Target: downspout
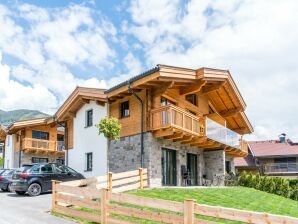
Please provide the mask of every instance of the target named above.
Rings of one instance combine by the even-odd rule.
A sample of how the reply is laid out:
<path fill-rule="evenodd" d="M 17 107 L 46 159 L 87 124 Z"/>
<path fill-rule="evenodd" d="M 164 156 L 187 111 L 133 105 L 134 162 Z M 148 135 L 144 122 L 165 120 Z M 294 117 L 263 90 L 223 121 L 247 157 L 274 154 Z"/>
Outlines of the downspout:
<path fill-rule="evenodd" d="M 22 130 L 20 136 L 17 132 L 17 139 L 19 137 L 20 144 L 19 153 L 19 169 L 21 166 L 21 153 L 23 145 L 22 144 Z"/>
<path fill-rule="evenodd" d="M 144 121 L 143 116 L 143 102 L 141 98 L 131 89 L 131 84 L 129 79 L 128 84 L 128 89 L 129 93 L 130 93 L 136 97 L 140 104 L 141 110 L 141 162 L 140 160 L 141 164 L 141 168 L 144 168 L 144 134 L 143 125 Z"/>
<path fill-rule="evenodd" d="M 55 123 L 61 127 L 65 128 L 64 129 L 64 143 L 66 151 L 66 155 L 65 158 L 66 164 L 64 165 L 68 166 L 68 131 L 67 122 L 65 122 L 64 126 L 63 124 L 58 122 L 55 118 L 54 116 L 54 123 Z"/>

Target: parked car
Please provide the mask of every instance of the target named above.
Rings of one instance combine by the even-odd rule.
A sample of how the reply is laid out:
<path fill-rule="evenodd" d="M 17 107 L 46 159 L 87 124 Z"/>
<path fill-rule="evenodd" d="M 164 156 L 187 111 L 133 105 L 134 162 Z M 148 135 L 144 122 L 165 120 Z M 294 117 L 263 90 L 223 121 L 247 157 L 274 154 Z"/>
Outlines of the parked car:
<path fill-rule="evenodd" d="M 31 166 L 26 166 L 16 170 L 12 178 L 12 181 L 10 189 L 20 195 L 24 195 L 27 191 L 30 196 L 37 196 L 44 192 L 52 191 L 52 180 L 65 181 L 70 181 L 74 180 L 85 179 L 83 175 L 77 172 L 69 167 L 63 165 L 51 163 L 45 163 L 43 164 L 35 164 Z"/>
<path fill-rule="evenodd" d="M 0 174 L 0 189 L 3 191 L 10 191 L 10 188 L 13 174 L 15 170 L 16 169 L 6 169 L 5 171 Z"/>

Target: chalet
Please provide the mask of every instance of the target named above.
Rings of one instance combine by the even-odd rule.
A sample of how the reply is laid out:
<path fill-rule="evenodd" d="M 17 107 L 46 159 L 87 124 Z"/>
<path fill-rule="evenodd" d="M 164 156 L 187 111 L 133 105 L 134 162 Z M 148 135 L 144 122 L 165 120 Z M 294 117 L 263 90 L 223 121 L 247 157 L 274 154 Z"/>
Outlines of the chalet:
<path fill-rule="evenodd" d="M 258 172 L 263 175 L 278 176 L 298 177 L 298 143 L 293 143 L 290 139 L 286 139 L 286 134 L 281 134 L 278 140 L 256 141 L 252 141 L 248 142 L 249 148 L 249 156 L 245 158 L 235 158 L 235 166 L 237 170 L 258 173 Z"/>
<path fill-rule="evenodd" d="M 5 141 L 5 149 L 4 168 L 14 168 L 19 167 L 25 164 L 39 163 L 44 162 L 51 162 L 64 163 L 64 130 L 56 123 L 50 118 L 41 118 L 29 120 L 17 121 L 13 123 L 7 127 L 7 133 Z"/>
<path fill-rule="evenodd" d="M 118 118 L 121 124 L 121 139 L 117 141 L 111 141 L 108 153 L 109 169 L 113 172 L 121 172 L 135 169 L 139 167 L 147 167 L 149 174 L 149 182 L 151 186 L 161 186 L 202 185 L 205 178 L 211 180 L 217 176 L 222 176 L 227 172 L 234 171 L 233 158 L 248 156 L 247 144 L 242 135 L 251 133 L 253 129 L 245 113 L 246 105 L 229 71 L 208 68 L 190 69 L 163 65 L 159 65 L 153 69 L 132 78 L 105 91 L 109 102 L 109 115 Z"/>
<path fill-rule="evenodd" d="M 103 89 L 77 87 L 70 95 L 68 98 L 58 110 L 55 115 L 55 120 L 60 124 L 65 125 L 65 133 L 67 141 L 66 144 L 66 164 L 77 171 L 81 173 L 86 177 L 92 177 L 106 174 L 107 170 L 107 140 L 103 135 L 99 135 L 95 124 L 101 119 L 107 116 L 107 106 L 106 104 L 107 100 Z"/>

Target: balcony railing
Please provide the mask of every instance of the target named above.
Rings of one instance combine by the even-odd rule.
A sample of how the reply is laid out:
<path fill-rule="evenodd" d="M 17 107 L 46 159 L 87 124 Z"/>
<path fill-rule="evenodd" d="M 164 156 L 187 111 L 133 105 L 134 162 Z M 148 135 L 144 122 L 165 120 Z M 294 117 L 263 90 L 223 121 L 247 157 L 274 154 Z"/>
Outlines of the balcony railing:
<path fill-rule="evenodd" d="M 51 141 L 38 139 L 28 138 L 24 138 L 22 144 L 22 149 L 27 149 L 44 150 L 59 151 L 63 151 L 64 147 L 64 142 L 62 141 Z"/>
<path fill-rule="evenodd" d="M 156 109 L 152 110 L 152 129 L 155 130 L 165 128 L 170 126 L 197 136 L 204 136 L 204 118 L 195 116 L 188 112 L 180 108 L 173 105 L 166 105 L 168 106 L 163 106 Z"/>
<path fill-rule="evenodd" d="M 212 120 L 213 119 L 206 118 L 206 133 L 207 137 L 218 142 L 222 143 L 235 148 L 240 148 L 240 145 L 241 135 L 227 128 Z"/>
<path fill-rule="evenodd" d="M 162 106 L 156 109 L 152 110 L 152 130 L 164 129 L 168 127 L 172 127 L 179 130 L 183 131 L 196 136 L 205 136 L 210 139 L 234 148 L 240 149 L 247 152 L 248 148 L 247 142 L 243 140 L 241 135 L 210 119 L 206 117 L 199 117 L 192 114 L 176 106 L 172 105 L 168 105 L 166 106 Z"/>
<path fill-rule="evenodd" d="M 291 173 L 298 173 L 298 163 L 273 163 L 269 164 L 265 164 L 263 165 L 264 169 L 264 173 L 267 174 L 274 174 Z"/>

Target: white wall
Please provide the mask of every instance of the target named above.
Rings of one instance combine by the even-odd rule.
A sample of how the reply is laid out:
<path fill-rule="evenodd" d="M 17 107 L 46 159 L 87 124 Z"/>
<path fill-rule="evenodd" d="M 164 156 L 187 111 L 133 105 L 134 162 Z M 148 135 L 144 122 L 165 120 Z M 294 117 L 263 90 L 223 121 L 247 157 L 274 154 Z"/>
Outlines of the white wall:
<path fill-rule="evenodd" d="M 94 125 L 99 122 L 99 120 L 107 116 L 107 105 L 103 106 L 97 104 L 93 101 L 90 101 L 90 103 L 85 105 L 76 113 L 76 117 L 74 118 L 73 143 L 73 149 L 69 150 L 68 159 L 68 166 L 83 174 L 87 178 L 96 176 L 105 175 L 107 171 L 107 140 L 102 134 L 98 136 L 98 129 Z M 85 171 L 86 165 L 86 153 L 90 152 L 94 153 L 93 154 L 93 167 L 92 171 Z M 92 109 L 93 109 L 93 126 L 85 128 L 86 111 Z"/>
<path fill-rule="evenodd" d="M 14 161 L 14 157 L 13 142 L 13 136 L 15 135 L 8 135 L 6 136 L 5 147 L 5 155 L 4 168 L 14 168 L 13 165 Z"/>

